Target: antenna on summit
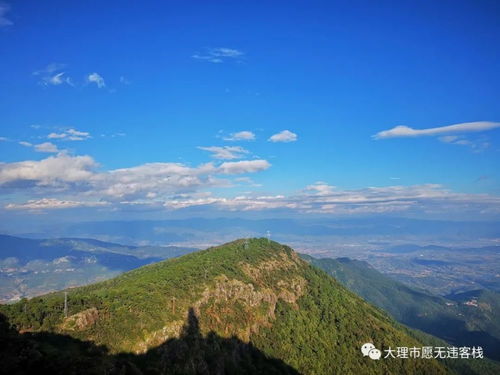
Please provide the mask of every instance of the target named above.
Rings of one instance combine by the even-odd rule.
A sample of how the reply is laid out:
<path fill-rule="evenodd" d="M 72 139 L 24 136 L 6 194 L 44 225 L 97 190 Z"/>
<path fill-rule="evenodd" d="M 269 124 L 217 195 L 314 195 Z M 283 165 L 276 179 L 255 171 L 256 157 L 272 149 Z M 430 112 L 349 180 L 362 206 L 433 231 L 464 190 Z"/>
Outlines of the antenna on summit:
<path fill-rule="evenodd" d="M 266 236 L 267 238 L 269 244 L 270 242 L 271 234 L 269 230 L 266 232 Z"/>
<path fill-rule="evenodd" d="M 66 319 L 67 317 L 68 312 L 67 295 L 69 293 L 65 292 L 64 292 L 64 315 Z"/>

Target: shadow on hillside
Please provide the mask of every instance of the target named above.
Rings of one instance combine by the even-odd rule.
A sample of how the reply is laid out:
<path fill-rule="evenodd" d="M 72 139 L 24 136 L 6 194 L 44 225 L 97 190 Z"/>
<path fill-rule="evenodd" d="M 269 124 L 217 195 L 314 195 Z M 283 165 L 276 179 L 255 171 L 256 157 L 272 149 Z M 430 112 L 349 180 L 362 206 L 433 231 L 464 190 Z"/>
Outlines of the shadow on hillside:
<path fill-rule="evenodd" d="M 295 374 L 299 373 L 279 359 L 271 358 L 256 348 L 250 343 L 243 342 L 236 337 L 224 338 L 211 331 L 206 337 L 201 334 L 198 319 L 193 309 L 190 309 L 187 321 L 179 338 L 171 339 L 141 355 L 127 354 L 111 355 L 105 346 L 100 346 L 65 335 L 50 333 L 20 333 L 10 327 L 6 317 L 0 313 L 0 363 L 4 374 L 38 374 L 42 373 L 59 374 L 118 374 L 123 375 L 162 374 Z"/>

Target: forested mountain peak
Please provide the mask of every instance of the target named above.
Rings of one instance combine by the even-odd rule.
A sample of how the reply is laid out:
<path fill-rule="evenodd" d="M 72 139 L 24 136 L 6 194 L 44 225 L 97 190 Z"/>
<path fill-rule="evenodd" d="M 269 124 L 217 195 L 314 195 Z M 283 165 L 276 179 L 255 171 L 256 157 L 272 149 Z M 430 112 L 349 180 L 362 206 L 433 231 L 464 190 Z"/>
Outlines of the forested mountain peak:
<path fill-rule="evenodd" d="M 140 373 L 153 369 L 162 373 L 252 373 L 266 369 L 274 373 L 326 374 L 331 373 L 427 373 L 444 374 L 449 371 L 438 360 L 397 359 L 373 360 L 360 354 L 360 346 L 370 341 L 378 348 L 401 346 L 423 346 L 409 332 L 383 313 L 349 291 L 323 272 L 304 261 L 290 247 L 262 238 L 237 240 L 224 245 L 145 266 L 106 281 L 30 299 L 11 305 L 2 305 L 0 310 L 21 335 L 13 333 L 15 340 L 29 340 L 31 349 L 39 353 L 39 360 L 47 357 L 64 367 L 65 352 L 72 350 L 72 359 L 77 352 L 79 361 L 99 371 L 105 368 L 111 372 L 123 367 L 136 369 Z M 59 344 L 69 337 L 73 340 L 71 345 Z M 82 349 L 83 342 L 92 348 Z"/>

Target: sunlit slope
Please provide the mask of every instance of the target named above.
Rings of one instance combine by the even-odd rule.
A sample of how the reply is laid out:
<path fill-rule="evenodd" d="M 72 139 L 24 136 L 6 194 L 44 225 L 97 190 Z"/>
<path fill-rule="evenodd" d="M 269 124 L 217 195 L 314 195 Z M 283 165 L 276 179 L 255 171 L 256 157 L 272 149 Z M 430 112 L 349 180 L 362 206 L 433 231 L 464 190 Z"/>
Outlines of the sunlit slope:
<path fill-rule="evenodd" d="M 423 346 L 383 312 L 365 302 L 320 270 L 309 265 L 288 247 L 262 239 L 237 240 L 227 244 L 143 267 L 104 282 L 68 290 L 67 319 L 64 315 L 64 293 L 56 293 L 10 305 L 1 306 L 1 310 L 19 330 L 48 331 L 104 345 L 113 353 L 126 352 L 135 354 L 129 358 L 139 369 L 146 362 L 149 367 L 167 373 L 173 368 L 181 368 L 183 373 L 197 373 L 200 368 L 210 368 L 215 362 L 208 358 L 205 344 L 190 345 L 178 344 L 175 350 L 186 350 L 188 354 L 162 355 L 162 351 L 172 351 L 172 344 L 164 345 L 165 342 L 185 342 L 185 336 L 198 343 L 217 338 L 216 342 L 248 343 L 266 358 L 275 358 L 303 374 L 444 374 L 448 371 L 436 360 L 410 359 L 382 359 L 377 361 L 361 356 L 360 347 L 366 342 L 373 342 L 377 348 Z M 234 359 L 234 344 L 219 344 L 218 351 L 225 352 L 223 361 L 230 357 Z M 185 335 L 194 325 L 189 323 L 193 318 L 196 322 L 195 334 Z M 170 366 L 168 361 L 176 362 L 175 366 Z"/>
<path fill-rule="evenodd" d="M 469 346 L 473 345 L 482 346 L 489 358 L 500 360 L 500 299 L 500 295 L 492 291 L 473 291 L 450 296 L 446 298 L 432 295 L 424 291 L 412 288 L 380 273 L 365 262 L 346 258 L 331 259 L 327 258 L 317 259 L 304 255 L 300 256 L 315 266 L 322 269 L 341 283 L 347 288 L 376 306 L 380 307 L 401 323 L 439 337 L 456 346 Z"/>

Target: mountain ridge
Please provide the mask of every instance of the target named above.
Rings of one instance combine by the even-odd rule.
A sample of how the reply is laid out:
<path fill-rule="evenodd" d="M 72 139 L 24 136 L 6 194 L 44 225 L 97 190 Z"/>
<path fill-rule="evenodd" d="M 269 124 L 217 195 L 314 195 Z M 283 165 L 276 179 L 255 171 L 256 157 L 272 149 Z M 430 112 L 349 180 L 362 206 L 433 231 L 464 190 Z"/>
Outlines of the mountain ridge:
<path fill-rule="evenodd" d="M 115 276 L 122 272 L 164 259 L 181 255 L 194 251 L 196 249 L 171 246 L 167 247 L 151 246 L 129 246 L 92 239 L 70 238 L 42 239 L 29 239 L 6 235 L 0 235 L 0 301 L 12 301 L 24 297 L 31 297 L 59 289 L 91 283 Z"/>
<path fill-rule="evenodd" d="M 269 358 L 279 359 L 299 373 L 308 374 L 347 373 L 373 374 L 426 373 L 444 374 L 452 372 L 436 360 L 407 360 L 399 359 L 374 361 L 361 355 L 360 346 L 366 342 L 372 342 L 379 348 L 398 345 L 417 346 L 422 344 L 383 312 L 367 303 L 320 270 L 309 265 L 288 247 L 266 239 L 237 240 L 237 241 L 180 257 L 148 265 L 103 282 L 68 290 L 68 317 L 64 318 L 64 293 L 58 292 L 9 305 L 0 305 L 0 310 L 19 331 L 37 335 L 46 332 L 68 335 L 77 340 L 90 340 L 97 345 L 104 345 L 110 354 L 130 353 L 132 364 L 142 371 L 140 356 L 151 353 L 149 364 L 159 370 L 164 360 L 168 362 L 171 354 L 163 344 L 182 337 L 183 328 L 193 312 L 199 322 L 199 331 L 202 338 L 219 337 L 227 344 L 232 339 L 255 348 Z M 193 356 L 177 353 L 185 360 L 178 366 L 194 369 L 191 373 L 197 373 L 203 368 L 214 369 L 214 364 L 204 356 L 201 346 L 198 353 L 194 349 Z"/>

